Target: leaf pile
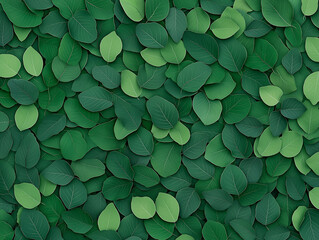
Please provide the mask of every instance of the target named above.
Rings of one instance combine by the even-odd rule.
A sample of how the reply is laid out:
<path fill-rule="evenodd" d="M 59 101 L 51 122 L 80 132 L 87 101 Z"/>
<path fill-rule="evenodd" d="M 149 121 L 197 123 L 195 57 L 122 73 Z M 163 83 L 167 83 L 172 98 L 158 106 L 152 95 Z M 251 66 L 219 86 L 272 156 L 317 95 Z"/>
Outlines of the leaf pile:
<path fill-rule="evenodd" d="M 69 240 L 144 240 L 148 239 L 207 240 L 301 239 L 319 240 L 319 13 L 317 0 L 0 0 L 0 239 Z"/>

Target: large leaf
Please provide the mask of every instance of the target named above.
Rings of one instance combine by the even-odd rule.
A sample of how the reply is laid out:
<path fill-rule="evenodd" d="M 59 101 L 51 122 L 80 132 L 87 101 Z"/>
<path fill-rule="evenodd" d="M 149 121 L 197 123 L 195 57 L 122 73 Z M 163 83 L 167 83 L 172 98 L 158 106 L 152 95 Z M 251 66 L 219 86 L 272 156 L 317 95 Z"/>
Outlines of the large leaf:
<path fill-rule="evenodd" d="M 262 13 L 265 19 L 271 24 L 278 27 L 287 27 L 291 26 L 292 21 L 293 17 L 293 8 L 290 2 L 291 1 L 285 0 L 281 1 L 271 0 L 261 0 L 261 5 Z"/>
<path fill-rule="evenodd" d="M 47 219 L 44 214 L 37 210 L 29 210 L 23 209 L 20 216 L 20 228 L 24 236 L 28 238 L 37 240 L 41 240 L 45 239 L 49 231 L 50 227 Z"/>

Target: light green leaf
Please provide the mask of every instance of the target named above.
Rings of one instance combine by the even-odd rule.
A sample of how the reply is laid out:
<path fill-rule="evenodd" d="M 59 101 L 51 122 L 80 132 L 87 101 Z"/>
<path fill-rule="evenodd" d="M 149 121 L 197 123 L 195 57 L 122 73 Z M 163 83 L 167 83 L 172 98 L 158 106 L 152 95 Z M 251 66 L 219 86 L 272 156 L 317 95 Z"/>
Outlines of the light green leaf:
<path fill-rule="evenodd" d="M 177 201 L 172 195 L 165 193 L 160 192 L 157 197 L 155 202 L 156 206 L 156 210 L 161 219 L 165 220 L 164 221 L 173 223 L 177 221 L 178 219 L 180 209 Z"/>
<path fill-rule="evenodd" d="M 308 56 L 311 60 L 315 62 L 319 62 L 319 38 L 315 37 L 307 37 L 306 40 L 305 46 L 306 52 Z"/>
<path fill-rule="evenodd" d="M 318 175 L 319 175 L 319 152 L 317 152 L 314 154 L 306 160 L 307 165 L 308 165 L 313 172 Z"/>
<path fill-rule="evenodd" d="M 15 56 L 11 54 L 0 54 L 0 77 L 5 78 L 9 78 L 13 77 L 18 74 L 19 71 L 21 67 L 21 63 L 19 59 Z"/>
<path fill-rule="evenodd" d="M 306 16 L 310 16 L 314 14 L 315 14 L 318 9 L 318 1 L 316 0 L 301 0 L 301 7 L 302 13 Z"/>
<path fill-rule="evenodd" d="M 271 133 L 270 129 L 269 127 L 265 129 L 260 137 L 258 142 L 257 149 L 258 153 L 262 155 L 263 156 L 271 156 L 276 154 L 280 152 L 282 145 L 282 140 L 278 137 L 274 137 Z"/>
<path fill-rule="evenodd" d="M 16 199 L 19 203 L 21 205 L 25 208 L 28 209 L 32 209 L 39 205 L 41 201 L 41 196 L 39 191 L 33 184 L 29 183 L 23 183 L 19 184 L 15 184 L 14 187 L 14 195 Z"/>
<path fill-rule="evenodd" d="M 214 34 L 214 35 L 220 39 L 225 39 L 229 38 L 235 34 L 240 29 L 238 25 L 232 19 L 225 17 L 220 17 L 211 24 L 211 30 Z"/>
<path fill-rule="evenodd" d="M 131 203 L 131 209 L 133 213 L 137 218 L 142 219 L 148 219 L 152 218 L 155 214 L 156 212 L 156 208 L 154 203 L 152 199 L 148 197 L 133 197 Z"/>
<path fill-rule="evenodd" d="M 15 121 L 17 128 L 21 131 L 23 131 L 32 127 L 33 126 L 34 126 L 38 119 L 38 115 L 39 115 L 37 107 L 33 104 L 31 105 L 23 106 L 23 105 L 18 108 L 15 114 Z"/>
<path fill-rule="evenodd" d="M 283 92 L 279 87 L 271 85 L 267 85 L 269 86 L 264 86 L 259 88 L 260 97 L 265 104 L 269 106 L 275 106 L 279 102 L 281 97 L 283 94 Z"/>
<path fill-rule="evenodd" d="M 319 101 L 319 93 L 318 95 L 319 89 L 319 72 L 314 72 L 307 76 L 307 77 L 304 82 L 303 89 L 304 95 L 311 101 L 312 105 L 316 105 Z M 319 40 L 319 38 L 317 39 Z M 319 41 L 318 42 L 319 45 Z"/>
<path fill-rule="evenodd" d="M 190 132 L 188 128 L 183 124 L 179 121 L 178 121 L 176 125 L 171 129 L 170 128 L 169 134 L 170 136 L 174 141 L 180 145 L 184 145 L 189 141 L 190 137 Z"/>
<path fill-rule="evenodd" d="M 43 67 L 43 60 L 41 55 L 31 46 L 27 48 L 23 55 L 23 63 L 24 67 L 28 73 L 34 76 L 38 76 L 41 74 Z"/>
<path fill-rule="evenodd" d="M 318 107 L 312 105 L 309 101 L 305 101 L 304 104 L 304 105 L 307 109 L 302 116 L 297 119 L 297 122 L 299 125 L 305 132 L 309 134 L 312 133 L 318 129 L 319 121 L 319 111 Z"/>
<path fill-rule="evenodd" d="M 106 207 L 101 213 L 98 218 L 97 224 L 100 231 L 106 230 L 110 230 L 117 231 L 118 227 L 119 229 L 120 221 L 120 216 L 114 204 L 115 203 L 109 203 Z"/>
<path fill-rule="evenodd" d="M 309 198 L 312 204 L 315 208 L 319 209 L 319 187 L 317 187 L 313 188 L 310 192 L 309 190 Z"/>
<path fill-rule="evenodd" d="M 117 35 L 115 31 L 113 31 L 107 35 L 101 40 L 100 47 L 100 51 L 103 58 L 106 62 L 111 62 L 115 61 L 116 57 L 121 53 L 122 49 L 122 42 L 121 38 Z"/>
<path fill-rule="evenodd" d="M 132 20 L 136 22 L 140 22 L 144 17 L 145 8 L 144 4 L 144 0 L 120 0 L 120 3 L 124 11 L 128 17 Z"/>
<path fill-rule="evenodd" d="M 125 69 L 125 70 L 121 72 L 121 88 L 126 95 L 137 98 L 138 97 L 140 96 L 142 92 L 142 88 L 138 85 L 137 80 L 137 76 L 132 71 Z"/>
<path fill-rule="evenodd" d="M 292 223 L 295 229 L 298 231 L 300 230 L 300 227 L 303 221 L 304 221 L 305 215 L 305 214 L 307 211 L 308 210 L 307 207 L 303 206 L 299 206 L 293 213 L 292 218 Z"/>
<path fill-rule="evenodd" d="M 281 147 L 280 153 L 285 157 L 289 158 L 297 156 L 301 150 L 303 145 L 303 138 L 299 133 L 292 131 L 285 131 L 282 135 L 281 140 L 282 138 L 282 149 Z"/>

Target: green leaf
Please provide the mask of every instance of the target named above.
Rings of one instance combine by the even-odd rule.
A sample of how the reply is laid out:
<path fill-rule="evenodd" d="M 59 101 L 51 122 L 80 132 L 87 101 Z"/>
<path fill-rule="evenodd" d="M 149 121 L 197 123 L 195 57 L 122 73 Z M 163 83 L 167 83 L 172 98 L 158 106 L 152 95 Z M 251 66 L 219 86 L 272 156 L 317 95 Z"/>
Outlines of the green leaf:
<path fill-rule="evenodd" d="M 317 93 L 319 89 L 318 85 L 319 79 L 319 72 L 314 72 L 307 76 L 307 77 L 304 82 L 303 89 L 303 90 L 305 97 L 311 101 L 312 105 L 316 105 L 319 101 L 319 99 L 316 93 Z"/>
<path fill-rule="evenodd" d="M 305 111 L 306 111 L 306 107 L 299 101 L 297 99 L 291 98 L 287 98 L 289 99 L 286 99 L 282 102 L 280 111 L 283 116 L 290 119 L 297 119 L 302 116 Z"/>
<path fill-rule="evenodd" d="M 176 125 L 169 131 L 169 135 L 174 141 L 180 145 L 184 145 L 189 141 L 190 137 L 190 132 L 188 128 L 180 122 L 178 121 Z"/>
<path fill-rule="evenodd" d="M 39 94 L 39 90 L 38 89 L 32 82 L 20 79 L 10 79 L 8 82 L 8 86 L 10 90 L 11 97 L 18 103 L 24 105 L 30 105 L 36 102 L 38 98 Z"/>
<path fill-rule="evenodd" d="M 5 78 L 9 78 L 13 77 L 18 74 L 19 71 L 21 67 L 21 63 L 19 59 L 15 56 L 10 54 L 0 54 L 0 77 Z"/>
<path fill-rule="evenodd" d="M 23 64 L 25 69 L 29 74 L 34 76 L 38 76 L 41 74 L 43 67 L 43 60 L 41 55 L 31 46 L 27 48 L 23 55 Z"/>
<path fill-rule="evenodd" d="M 176 195 L 176 200 L 178 201 L 180 208 L 180 217 L 185 218 L 187 218 L 196 211 L 199 207 L 201 202 L 198 194 L 195 189 L 187 187 L 178 191 Z"/>
<path fill-rule="evenodd" d="M 246 60 L 247 56 L 247 52 L 246 48 L 237 40 L 232 38 L 227 40 L 219 42 L 220 51 L 218 60 L 219 64 L 228 70 L 232 72 L 240 72 Z"/>
<path fill-rule="evenodd" d="M 294 76 L 289 74 L 285 69 L 284 67 L 280 65 L 275 70 L 270 76 L 270 79 L 273 85 L 278 86 L 282 90 L 284 94 L 288 94 L 297 90 L 297 89 Z"/>
<path fill-rule="evenodd" d="M 180 88 L 186 91 L 191 92 L 195 92 L 197 91 L 204 85 L 211 74 L 211 68 L 209 67 L 205 64 L 200 62 L 195 62 L 197 63 L 192 63 L 184 68 L 178 75 L 177 79 L 177 83 Z"/>
<path fill-rule="evenodd" d="M 266 194 L 262 199 L 256 206 L 256 218 L 260 223 L 264 225 L 268 225 L 276 221 L 280 215 L 280 208 L 278 203 L 274 197 L 270 194 Z"/>
<path fill-rule="evenodd" d="M 257 183 L 255 184 L 248 184 L 247 188 L 246 189 L 239 197 L 239 201 L 242 206 L 249 206 L 254 204 L 263 198 L 263 196 L 267 193 L 267 189 L 264 184 L 261 184 Z"/>
<path fill-rule="evenodd" d="M 247 185 L 247 179 L 245 175 L 242 170 L 238 167 L 233 165 L 228 165 L 224 170 L 221 176 L 220 182 L 221 186 L 221 188 L 230 194 L 239 195 L 246 189 Z"/>
<path fill-rule="evenodd" d="M 283 92 L 279 87 L 271 85 L 267 85 L 269 86 L 264 86 L 259 88 L 259 93 L 262 100 L 266 105 L 271 106 L 275 106 L 279 102 L 281 97 L 283 94 Z"/>
<path fill-rule="evenodd" d="M 70 34 L 66 33 L 63 37 L 60 44 L 58 54 L 59 58 L 67 64 L 72 65 L 76 65 L 80 62 L 82 55 L 82 51 L 81 47 L 76 41 L 71 38 Z"/>
<path fill-rule="evenodd" d="M 81 132 L 80 132 L 76 130 L 68 130 L 62 137 L 60 141 L 60 147 L 62 155 L 64 158 L 69 160 L 74 161 L 81 159 L 87 152 L 88 148 L 87 144 L 85 140 L 82 136 Z"/>
<path fill-rule="evenodd" d="M 168 42 L 165 47 L 161 49 L 161 53 L 164 60 L 168 62 L 168 63 L 179 64 L 183 61 L 186 55 L 186 50 L 183 41 L 180 41 L 176 43 L 174 42 L 173 42 L 169 37 Z"/>
<path fill-rule="evenodd" d="M 14 194 L 16 199 L 20 205 L 27 209 L 32 209 L 39 205 L 41 201 L 41 196 L 39 191 L 33 184 L 27 183 L 23 183 L 19 184 L 15 184 L 14 187 Z"/>
<path fill-rule="evenodd" d="M 115 200 L 124 199 L 128 197 L 131 191 L 133 184 L 131 181 L 126 180 L 117 178 L 112 176 L 112 177 L 107 178 L 103 184 L 102 192 L 104 196 L 107 200 L 113 201 Z"/>
<path fill-rule="evenodd" d="M 12 40 L 13 36 L 13 28 L 12 24 L 9 20 L 4 11 L 0 11 L 0 20 L 1 24 L 0 36 L 0 46 L 4 46 Z"/>
<path fill-rule="evenodd" d="M 99 118 L 99 113 L 96 113 L 90 112 L 84 109 L 76 98 L 69 98 L 65 101 L 64 105 L 64 109 L 66 113 L 69 120 L 74 123 L 81 127 L 86 128 L 91 128 L 95 126 L 98 122 Z"/>
<path fill-rule="evenodd" d="M 274 137 L 271 132 L 269 127 L 265 129 L 260 137 L 258 142 L 257 149 L 258 153 L 262 155 L 263 156 L 271 156 L 277 154 L 281 150 L 282 144 L 282 140 L 278 137 Z"/>
<path fill-rule="evenodd" d="M 150 113 L 152 120 L 153 124 L 157 127 L 161 129 L 170 129 L 174 127 L 178 121 L 179 115 L 179 114 L 175 106 L 170 102 L 159 96 L 154 96 L 148 100 L 146 104 L 148 112 Z"/>
<path fill-rule="evenodd" d="M 149 219 L 144 222 L 145 228 L 147 232 L 152 238 L 157 239 L 167 239 L 173 235 L 174 229 L 174 224 L 172 223 L 166 222 L 164 221 L 156 215 L 154 218 L 150 219 Z"/>
<path fill-rule="evenodd" d="M 187 27 L 187 19 L 183 11 L 179 9 L 175 8 L 170 8 L 169 13 L 165 20 L 165 26 L 168 33 L 175 43 L 178 43 L 182 38 L 185 31 Z M 155 0 L 151 1 L 154 2 L 154 1 Z"/>
<path fill-rule="evenodd" d="M 1 0 L 2 7 L 9 19 L 14 25 L 19 27 L 26 28 L 35 27 L 41 24 L 42 20 L 43 13 L 38 11 L 32 12 L 34 11 L 29 10 L 28 8 L 23 1 L 18 0 L 14 0 L 10 1 Z M 19 14 L 16 13 L 19 12 Z"/>
<path fill-rule="evenodd" d="M 256 235 L 255 230 L 250 224 L 251 223 L 246 220 L 240 219 L 235 219 L 230 222 L 231 227 L 244 239 L 251 240 L 256 239 Z"/>
<path fill-rule="evenodd" d="M 114 14 L 114 3 L 110 0 L 105 1 L 97 0 L 85 0 L 85 3 L 87 8 L 89 12 L 95 19 L 100 20 L 104 20 L 112 18 Z"/>
<path fill-rule="evenodd" d="M 154 143 L 152 135 L 149 131 L 142 127 L 138 129 L 139 130 L 132 134 L 128 137 L 128 144 L 131 151 L 138 155 L 144 156 L 148 156 L 152 154 L 154 147 Z"/>
<path fill-rule="evenodd" d="M 208 29 L 210 24 L 210 20 L 209 16 L 203 9 L 199 7 L 196 7 L 190 11 L 187 15 L 188 30 L 193 32 L 202 34 L 206 32 Z"/>
<path fill-rule="evenodd" d="M 78 207 L 85 203 L 87 199 L 87 191 L 83 183 L 77 179 L 73 179 L 68 185 L 62 186 L 60 188 L 59 194 L 62 201 L 67 208 L 70 209 Z"/>
<path fill-rule="evenodd" d="M 130 180 L 133 180 L 134 173 L 130 163 L 130 161 L 128 157 L 121 153 L 116 151 L 113 151 L 109 153 L 106 160 L 106 165 L 109 171 L 115 176 L 119 178 Z"/>
<path fill-rule="evenodd" d="M 319 112 L 318 108 L 312 105 L 309 101 L 306 101 L 303 103 L 306 108 L 306 110 L 303 115 L 300 116 L 297 120 L 298 124 L 305 132 L 309 134 L 313 132 L 317 129 L 319 122 Z"/>
<path fill-rule="evenodd" d="M 20 228 L 24 236 L 31 239 L 40 240 L 46 239 L 46 237 L 49 231 L 50 227 L 47 218 L 40 211 L 36 210 L 29 210 L 23 209 L 20 215 Z"/>
<path fill-rule="evenodd" d="M 137 165 L 133 167 L 134 173 L 134 181 L 146 187 L 151 187 L 156 185 L 159 183 L 160 179 L 157 173 L 151 168 L 146 166 L 141 166 Z"/>
<path fill-rule="evenodd" d="M 227 238 L 227 233 L 225 228 L 224 225 L 218 222 L 209 220 L 204 224 L 203 228 L 202 233 L 205 240 L 226 240 Z"/>
<path fill-rule="evenodd" d="M 148 197 L 133 197 L 131 203 L 131 209 L 133 213 L 137 218 L 142 219 L 148 219 L 152 218 L 155 214 L 156 212 L 156 208 L 154 203 L 152 199 Z"/>
<path fill-rule="evenodd" d="M 247 63 L 246 61 L 246 66 L 259 71 L 264 72 L 268 70 L 273 68 L 276 63 L 278 59 L 278 54 L 276 50 L 273 45 L 272 45 L 267 41 L 263 39 L 257 39 L 255 45 L 254 52 L 248 56 Z"/>
<path fill-rule="evenodd" d="M 50 114 L 48 115 L 42 119 L 38 126 L 37 133 L 36 132 L 37 138 L 41 141 L 42 141 L 46 140 L 55 135 L 59 133 L 65 128 L 66 124 L 66 119 L 65 115 L 59 114 Z"/>
<path fill-rule="evenodd" d="M 142 90 L 138 83 L 137 77 L 134 73 L 129 70 L 123 70 L 121 74 L 121 88 L 126 95 L 136 98 L 140 96 L 142 92 Z"/>
<path fill-rule="evenodd" d="M 291 160 L 281 156 L 279 154 L 274 156 L 266 158 L 266 165 L 267 173 L 271 176 L 275 177 L 283 175 L 289 168 L 291 165 Z"/>
<path fill-rule="evenodd" d="M 212 208 L 218 211 L 223 211 L 229 208 L 233 203 L 233 197 L 225 191 L 221 189 L 212 189 L 214 190 L 205 191 L 202 193 L 204 198 L 209 204 Z"/>
<path fill-rule="evenodd" d="M 156 0 L 147 0 L 145 3 L 145 14 L 148 21 L 161 21 L 165 19 L 168 15 L 169 13 L 169 9 L 170 5 L 169 4 L 169 0 L 158 1 Z"/>
<path fill-rule="evenodd" d="M 136 22 L 140 22 L 144 17 L 145 8 L 144 4 L 144 0 L 120 0 L 120 3 L 126 15 L 132 20 Z"/>
<path fill-rule="evenodd" d="M 52 69 L 53 73 L 57 80 L 61 81 L 62 82 L 69 82 L 74 80 L 78 77 L 80 76 L 81 70 L 78 64 L 73 66 L 67 64 L 63 61 L 57 56 L 53 59 L 52 64 Z"/>
<path fill-rule="evenodd" d="M 239 122 L 235 124 L 236 128 L 244 135 L 248 137 L 251 137 L 256 138 L 260 136 L 263 130 L 263 126 L 261 122 L 255 118 L 251 117 L 246 117 L 246 118 Z"/>
<path fill-rule="evenodd" d="M 303 138 L 299 133 L 292 131 L 285 131 L 282 135 L 281 140 L 282 138 L 282 147 L 280 151 L 280 153 L 284 156 L 288 158 L 294 157 L 297 155 L 298 155 L 302 148 L 303 144 Z"/>
<path fill-rule="evenodd" d="M 122 46 L 123 46 L 121 38 L 117 35 L 115 31 L 114 31 L 103 37 L 100 44 L 100 52 L 103 58 L 106 62 L 113 62 L 121 52 L 122 50 Z"/>
<path fill-rule="evenodd" d="M 141 23 L 137 25 L 136 30 L 136 34 L 138 38 L 138 39 L 143 46 L 151 48 L 162 48 L 167 44 L 168 40 L 168 36 L 166 31 L 164 27 L 157 23 Z"/>
<path fill-rule="evenodd" d="M 304 220 L 300 227 L 300 234 L 303 239 L 315 240 L 316 239 L 319 237 L 319 218 L 318 211 L 314 209 L 309 209 L 305 214 Z"/>
<path fill-rule="evenodd" d="M 97 39 L 97 33 L 96 22 L 94 18 L 87 11 L 83 10 L 77 10 L 71 17 L 69 20 L 68 24 L 69 32 L 72 38 L 77 41 L 85 43 L 91 43 Z"/>
<path fill-rule="evenodd" d="M 319 157 L 319 153 L 316 153 L 314 154 L 306 160 L 306 163 L 314 173 L 318 175 L 319 173 L 319 166 L 318 161 Z"/>
<path fill-rule="evenodd" d="M 233 162 L 235 159 L 231 154 L 229 150 L 225 147 L 223 143 L 221 134 L 218 134 L 217 136 L 210 141 L 206 148 L 205 154 L 204 157 L 210 162 L 217 166 L 221 167 L 225 167 L 229 164 Z"/>
<path fill-rule="evenodd" d="M 295 49 L 291 49 L 282 59 L 282 65 L 284 66 L 288 73 L 293 75 L 294 74 L 300 70 L 302 66 L 302 57 L 300 52 L 298 49 L 294 48 Z"/>
<path fill-rule="evenodd" d="M 204 125 L 210 125 L 214 123 L 220 118 L 222 110 L 222 105 L 220 101 L 216 100 L 213 101 L 209 100 L 205 94 L 201 92 L 201 93 L 196 94 L 194 98 L 193 99 L 193 109 Z"/>
<path fill-rule="evenodd" d="M 217 61 L 219 53 L 219 48 L 217 43 L 215 39 L 209 35 L 207 34 L 199 34 L 188 31 L 187 30 L 184 34 L 183 39 L 187 52 L 195 59 L 199 61 L 201 61 L 207 64 L 211 64 Z"/>
<path fill-rule="evenodd" d="M 294 212 L 292 216 L 292 223 L 295 229 L 298 231 L 300 230 L 300 227 L 303 221 L 304 221 L 305 215 L 308 209 L 306 208 L 308 207 L 303 206 L 299 206 Z"/>
<path fill-rule="evenodd" d="M 15 234 L 12 228 L 9 223 L 5 222 L 6 221 L 1 221 L 0 224 L 0 228 L 1 230 L 0 235 L 1 239 L 5 240 L 9 240 L 13 239 L 13 238 Z"/>
<path fill-rule="evenodd" d="M 273 112 L 271 112 L 269 118 L 270 130 L 273 136 L 276 137 L 280 136 L 286 128 L 287 126 L 287 121 L 279 112 L 275 111 Z"/>
<path fill-rule="evenodd" d="M 66 211 L 62 213 L 62 218 L 64 222 L 65 222 L 69 229 L 71 229 L 73 232 L 81 234 L 87 233 L 92 227 L 92 220 L 90 216 L 81 209 L 80 208 L 76 208 L 69 211 Z"/>
<path fill-rule="evenodd" d="M 262 13 L 265 19 L 272 25 L 279 27 L 290 27 L 293 19 L 293 8 L 291 4 L 288 0 L 279 1 L 273 0 L 261 0 L 261 7 Z"/>
<path fill-rule="evenodd" d="M 56 160 L 43 170 L 41 174 L 42 174 L 42 176 L 49 180 L 51 182 L 55 184 L 62 185 L 66 185 L 70 183 L 73 179 L 74 178 L 74 174 L 70 166 L 66 161 L 60 160 Z"/>
<path fill-rule="evenodd" d="M 259 20 L 253 20 L 247 27 L 244 33 L 247 37 L 262 37 L 265 35 L 272 29 L 270 25 L 268 25 L 265 21 Z"/>
<path fill-rule="evenodd" d="M 35 137 L 31 132 L 27 132 L 22 138 L 20 142 L 20 144 L 16 152 L 15 158 L 15 162 L 19 165 L 29 169 L 33 168 L 39 162 L 40 158 L 40 150 L 39 145 Z"/>
<path fill-rule="evenodd" d="M 88 181 L 89 179 L 97 177 L 103 175 L 105 172 L 105 167 L 103 163 L 100 160 L 96 159 L 81 159 L 81 160 L 74 162 L 71 163 L 71 167 L 75 175 L 78 176 L 81 181 L 84 182 Z"/>
<path fill-rule="evenodd" d="M 178 219 L 180 209 L 179 205 L 177 201 L 174 197 L 169 194 L 160 192 L 157 197 L 155 203 L 156 207 L 156 211 L 160 218 L 165 221 L 173 223 L 177 221 Z"/>
<path fill-rule="evenodd" d="M 31 105 L 25 106 L 23 106 L 23 105 L 18 108 L 15 114 L 15 121 L 17 128 L 21 131 L 23 131 L 32 127 L 33 126 L 34 126 L 38 119 L 38 114 L 39 116 L 38 110 L 34 104 Z"/>
<path fill-rule="evenodd" d="M 222 133 L 222 140 L 225 146 L 230 150 L 233 157 L 238 158 L 247 158 L 251 155 L 252 151 L 252 147 L 251 144 L 247 138 L 240 133 L 234 125 L 226 125 L 223 130 Z"/>
<path fill-rule="evenodd" d="M 4 112 L 0 111 L 0 132 L 4 132 L 9 126 L 9 119 L 8 117 Z"/>
<path fill-rule="evenodd" d="M 251 103 L 250 99 L 247 95 L 239 94 L 233 94 L 228 97 L 222 101 L 223 109 L 223 117 L 226 123 L 229 124 L 233 124 L 239 122 L 245 118 L 248 114 L 250 111 L 251 107 Z"/>
<path fill-rule="evenodd" d="M 106 230 L 112 230 L 117 231 L 119 227 L 120 223 L 120 216 L 114 204 L 112 203 L 111 203 L 106 206 L 106 207 L 101 213 L 98 218 L 98 222 L 97 222 L 99 230 L 101 231 Z"/>
<path fill-rule="evenodd" d="M 120 85 L 121 79 L 120 73 L 115 70 L 115 69 L 107 65 L 104 65 L 100 66 L 95 66 L 92 70 L 92 74 L 94 78 L 95 79 L 100 82 L 101 82 L 104 87 L 107 88 L 112 89 L 116 88 Z"/>
<path fill-rule="evenodd" d="M 174 143 L 157 143 L 154 148 L 154 150 L 151 159 L 151 163 L 153 168 L 159 175 L 163 177 L 167 177 L 172 175 L 176 173 L 180 167 L 181 161 L 181 146 L 178 145 Z"/>
<path fill-rule="evenodd" d="M 312 0 L 302 0 L 301 3 L 301 9 L 302 13 L 306 16 L 310 16 L 314 14 L 315 14 L 318 9 L 318 1 Z"/>
<path fill-rule="evenodd" d="M 225 39 L 229 38 L 235 34 L 239 30 L 239 26 L 231 19 L 227 17 L 220 17 L 211 24 L 211 30 L 217 38 L 221 39 Z"/>
<path fill-rule="evenodd" d="M 85 4 L 83 0 L 78 1 L 70 0 L 52 0 L 52 3 L 60 10 L 60 14 L 66 19 L 70 19 L 75 13 L 78 10 L 84 10 L 85 8 Z"/>
<path fill-rule="evenodd" d="M 91 112 L 99 112 L 111 107 L 113 104 L 112 100 L 112 96 L 110 92 L 103 88 L 98 86 L 94 86 L 94 87 L 88 89 L 82 92 L 78 95 L 79 101 L 83 107 L 87 110 Z"/>
<path fill-rule="evenodd" d="M 111 121 L 98 125 L 90 130 L 88 134 L 90 138 L 97 146 L 103 150 L 114 150 L 119 149 L 123 146 L 124 142 L 122 141 L 117 140 L 114 135 L 114 120 L 111 120 Z"/>

